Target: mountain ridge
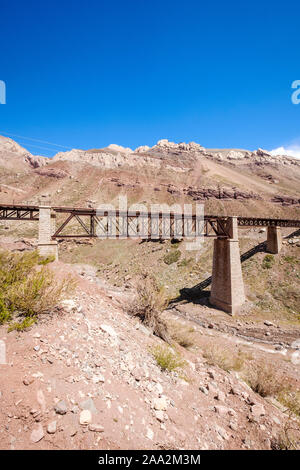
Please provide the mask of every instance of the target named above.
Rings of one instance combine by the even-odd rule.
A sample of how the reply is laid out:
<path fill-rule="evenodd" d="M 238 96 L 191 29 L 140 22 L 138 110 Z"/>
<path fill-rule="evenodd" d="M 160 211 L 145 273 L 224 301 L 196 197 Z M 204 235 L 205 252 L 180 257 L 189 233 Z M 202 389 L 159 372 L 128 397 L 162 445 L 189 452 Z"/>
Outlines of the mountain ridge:
<path fill-rule="evenodd" d="M 207 149 L 194 142 L 177 144 L 166 139 L 160 140 L 154 147 L 141 146 L 134 150 L 113 144 L 105 148 L 85 150 L 75 149 L 64 152 L 59 152 L 52 158 L 33 155 L 13 140 L 2 136 L 0 142 L 0 195 L 2 203 L 28 203 L 39 204 L 46 198 L 56 205 L 84 206 L 88 207 L 103 203 L 117 203 L 119 195 L 127 195 L 129 203 L 192 203 L 196 202 L 203 203 L 207 212 L 223 215 L 231 215 L 285 217 L 293 218 L 300 217 L 300 192 L 299 188 L 300 168 L 300 161 L 292 157 L 275 156 L 262 149 L 254 151 L 239 149 Z"/>

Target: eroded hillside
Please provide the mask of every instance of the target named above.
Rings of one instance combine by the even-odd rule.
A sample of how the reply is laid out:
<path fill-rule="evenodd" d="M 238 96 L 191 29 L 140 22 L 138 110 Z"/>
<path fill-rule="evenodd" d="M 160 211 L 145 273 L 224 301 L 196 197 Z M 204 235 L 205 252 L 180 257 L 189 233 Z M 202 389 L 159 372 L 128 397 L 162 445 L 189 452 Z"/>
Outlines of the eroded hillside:
<path fill-rule="evenodd" d="M 46 314 L 37 315 L 36 321 L 20 332 L 15 328 L 9 333 L 7 324 L 0 325 L 0 338 L 6 345 L 8 363 L 0 367 L 6 378 L 0 385 L 0 420 L 1 448 L 8 449 L 128 449 L 133 448 L 174 449 L 262 449 L 299 447 L 300 360 L 299 351 L 300 274 L 299 270 L 300 236 L 291 229 L 283 229 L 283 248 L 279 255 L 267 255 L 263 244 L 266 239 L 265 229 L 248 228 L 238 231 L 247 301 L 236 317 L 232 317 L 208 304 L 212 261 L 212 240 L 206 239 L 198 252 L 186 250 L 185 241 L 99 240 L 65 240 L 59 242 L 59 262 L 48 263 L 56 280 L 74 277 L 77 283 L 76 291 Z M 36 158 L 9 139 L 2 138 L 0 156 L 0 203 L 44 203 L 82 207 L 96 207 L 101 203 L 118 204 L 118 195 L 127 196 L 129 203 L 204 203 L 206 213 L 293 218 L 300 218 L 299 161 L 286 157 L 275 157 L 260 149 L 254 152 L 242 150 L 208 150 L 197 144 L 174 144 L 164 140 L 152 148 L 142 147 L 134 151 L 113 145 L 105 149 L 77 150 L 58 154 L 52 159 Z M 171 338 L 168 345 L 136 317 L 132 316 L 131 305 L 143 296 L 138 284 L 143 275 L 155 280 L 168 303 L 161 316 Z M 0 248 L 14 253 L 33 252 L 37 245 L 37 222 L 1 221 Z"/>
<path fill-rule="evenodd" d="M 160 203 L 177 204 L 197 202 L 205 204 L 205 211 L 219 214 L 260 215 L 293 217 L 299 214 L 300 200 L 299 180 L 300 174 L 300 162 L 290 157 L 272 155 L 260 149 L 254 152 L 233 149 L 227 150 L 206 149 L 195 143 L 185 144 L 176 144 L 163 140 L 153 147 L 141 147 L 133 151 L 114 145 L 105 149 L 84 151 L 80 150 L 59 153 L 52 160 L 41 157 L 35 157 L 9 139 L 2 137 L 0 142 L 1 202 L 29 203 L 36 204 L 46 199 L 55 205 L 90 206 L 97 207 L 101 202 L 117 204 L 119 195 L 126 195 L 129 203 Z"/>

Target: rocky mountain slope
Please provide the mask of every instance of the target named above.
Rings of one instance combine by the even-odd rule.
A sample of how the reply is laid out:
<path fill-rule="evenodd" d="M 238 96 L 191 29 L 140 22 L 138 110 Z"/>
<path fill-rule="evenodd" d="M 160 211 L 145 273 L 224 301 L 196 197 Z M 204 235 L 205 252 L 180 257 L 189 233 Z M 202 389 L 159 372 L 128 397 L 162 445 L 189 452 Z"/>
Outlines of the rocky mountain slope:
<path fill-rule="evenodd" d="M 0 364 L 0 374 L 5 374 L 5 381 L 0 382 L 0 448 L 7 449 L 264 449 L 299 446 L 300 353 L 299 308 L 299 232 L 283 229 L 284 243 L 281 255 L 271 256 L 259 249 L 242 262 L 247 301 L 236 317 L 231 317 L 209 305 L 209 282 L 202 294 L 192 295 L 193 288 L 211 275 L 212 240 L 207 238 L 198 253 L 185 251 L 185 242 L 143 243 L 139 240 L 66 240 L 59 243 L 59 262 L 50 263 L 56 279 L 66 276 L 75 276 L 78 283 L 76 294 L 64 301 L 52 315 L 45 315 L 27 331 L 8 333 L 6 325 L 0 326 L 0 340 L 6 344 L 7 364 Z M 163 140 L 151 148 L 144 146 L 133 151 L 113 144 L 104 149 L 74 150 L 57 154 L 53 159 L 35 157 L 10 139 L 0 138 L 0 202 L 5 203 L 39 203 L 50 200 L 52 204 L 94 208 L 102 202 L 118 204 L 118 195 L 127 196 L 129 203 L 203 203 L 207 212 L 219 214 L 236 214 L 300 218 L 300 161 L 286 157 L 274 157 L 260 149 L 254 152 L 235 149 L 205 149 L 196 143 L 176 144 Z M 142 271 L 154 276 L 171 302 L 163 316 L 175 342 L 173 350 L 183 365 L 175 371 L 162 370 L 157 352 L 169 347 L 128 313 L 128 306 L 137 293 L 137 279 Z M 18 252 L 36 248 L 37 223 L 4 221 L 0 225 L 0 248 Z M 240 248 L 242 254 L 262 245 L 266 237 L 265 231 L 258 228 L 240 229 Z"/>
<path fill-rule="evenodd" d="M 193 142 L 176 144 L 165 139 L 158 141 L 156 145 L 152 147 L 144 146 L 139 147 L 134 150 L 113 144 L 103 149 L 94 149 L 85 151 L 74 149 L 68 152 L 60 152 L 53 157 L 54 161 L 61 160 L 77 161 L 89 163 L 96 166 L 111 168 L 119 167 L 124 165 L 133 166 L 137 164 L 141 165 L 148 164 L 156 166 L 155 160 L 163 160 L 169 163 L 177 163 L 181 167 L 185 163 L 187 167 L 186 170 L 202 157 L 212 158 L 218 161 L 234 161 L 246 164 L 250 162 L 259 165 L 265 164 L 274 165 L 278 164 L 299 166 L 300 162 L 291 157 L 283 156 L 275 156 L 265 150 L 259 149 L 253 152 L 239 149 L 206 149 L 199 144 Z M 175 170 L 178 167 L 174 166 Z"/>
<path fill-rule="evenodd" d="M 48 159 L 45 157 L 33 155 L 24 148 L 10 138 L 4 137 L 0 135 L 0 166 L 3 172 L 4 168 L 5 169 L 13 171 L 25 171 L 31 168 L 36 168 L 44 165 L 48 163 Z"/>
<path fill-rule="evenodd" d="M 221 214 L 260 215 L 293 217 L 299 214 L 300 200 L 299 178 L 300 174 L 300 161 L 287 156 L 274 156 L 259 148 L 254 152 L 236 149 L 207 149 L 196 143 L 173 143 L 163 139 L 151 148 L 144 146 L 133 150 L 116 145 L 111 145 L 103 149 L 94 149 L 85 151 L 76 149 L 56 154 L 52 159 L 32 155 L 12 140 L 0 137 L 0 198 L 2 202 L 29 203 L 37 204 L 44 198 L 50 199 L 54 205 L 93 206 L 104 202 L 116 203 L 120 194 L 127 195 L 129 203 L 144 202 L 150 203 L 163 202 L 170 204 L 197 201 L 205 204 L 206 211 Z"/>
<path fill-rule="evenodd" d="M 278 445 L 284 437 L 285 423 L 294 423 L 286 414 L 279 402 L 265 399 L 253 391 L 234 370 L 227 371 L 208 360 L 209 341 L 227 351 L 226 336 L 219 332 L 214 318 L 207 324 L 200 325 L 175 316 L 177 327 L 188 329 L 193 336 L 194 347 L 190 350 L 177 346 L 182 362 L 182 369 L 175 371 L 162 370 L 155 359 L 155 349 L 167 347 L 161 340 L 151 335 L 149 330 L 128 315 L 126 307 L 133 293 L 127 290 L 110 287 L 97 278 L 94 271 L 87 266 L 77 266 L 77 270 L 57 262 L 53 267 L 57 276 L 76 275 L 79 283 L 75 297 L 65 300 L 53 317 L 45 316 L 28 331 L 7 333 L 4 326 L 0 327 L 0 339 L 6 343 L 7 363 L 0 365 L 1 373 L 5 373 L 5 381 L 0 383 L 0 449 L 154 449 L 269 449 Z M 232 345 L 239 363 L 244 357 L 249 362 L 256 354 L 284 366 L 286 380 L 294 377 L 293 366 L 287 362 L 295 350 L 288 349 L 276 351 L 272 344 L 260 349 L 248 341 L 243 342 L 236 337 Z M 261 331 L 272 331 L 275 327 L 261 325 Z"/>

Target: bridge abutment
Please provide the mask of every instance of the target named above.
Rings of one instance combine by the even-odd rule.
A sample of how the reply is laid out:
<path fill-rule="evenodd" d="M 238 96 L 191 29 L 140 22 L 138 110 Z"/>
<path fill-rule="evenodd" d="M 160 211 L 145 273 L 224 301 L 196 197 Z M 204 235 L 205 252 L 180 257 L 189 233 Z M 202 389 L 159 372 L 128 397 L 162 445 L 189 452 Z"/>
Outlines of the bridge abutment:
<path fill-rule="evenodd" d="M 52 212 L 50 206 L 39 206 L 39 226 L 38 249 L 40 255 L 45 256 L 54 256 L 57 261 L 58 257 L 58 246 L 57 241 L 52 240 L 51 237 L 55 232 L 56 218 L 56 214 Z"/>
<path fill-rule="evenodd" d="M 281 250 L 282 246 L 282 239 L 281 228 L 277 226 L 269 226 L 267 229 L 267 252 L 274 254 L 278 254 Z"/>
<path fill-rule="evenodd" d="M 214 240 L 212 282 L 210 300 L 211 304 L 233 315 L 236 313 L 245 301 L 244 285 L 241 266 L 238 232 L 237 217 L 231 217 L 228 221 L 228 229 L 230 234 L 230 238 L 218 238 Z"/>

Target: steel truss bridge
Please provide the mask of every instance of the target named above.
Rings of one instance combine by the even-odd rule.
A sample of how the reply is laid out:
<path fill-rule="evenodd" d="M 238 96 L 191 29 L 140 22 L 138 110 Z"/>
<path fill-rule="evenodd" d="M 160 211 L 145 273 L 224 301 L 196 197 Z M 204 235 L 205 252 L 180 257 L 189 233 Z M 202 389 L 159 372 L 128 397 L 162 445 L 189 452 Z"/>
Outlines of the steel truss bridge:
<path fill-rule="evenodd" d="M 63 219 L 55 229 L 52 239 L 83 238 L 142 238 L 147 239 L 180 238 L 200 236 L 224 238 L 230 237 L 227 224 L 228 216 L 186 214 L 173 212 L 169 213 L 163 212 L 116 211 L 87 208 L 63 207 L 52 207 L 53 214 L 60 214 Z M 0 220 L 18 220 L 39 221 L 39 206 L 23 205 L 0 205 Z M 300 220 L 266 218 L 248 217 L 237 217 L 238 227 L 293 227 L 300 228 Z M 79 224 L 82 233 L 78 233 L 74 225 L 75 220 Z"/>

